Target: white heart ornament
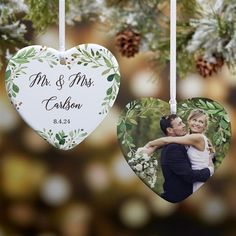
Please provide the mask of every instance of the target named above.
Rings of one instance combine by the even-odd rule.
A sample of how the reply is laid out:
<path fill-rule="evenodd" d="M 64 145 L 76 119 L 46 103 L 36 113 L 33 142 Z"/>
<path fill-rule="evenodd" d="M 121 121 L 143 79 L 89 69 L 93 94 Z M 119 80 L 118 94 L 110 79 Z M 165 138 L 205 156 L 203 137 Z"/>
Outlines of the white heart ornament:
<path fill-rule="evenodd" d="M 17 52 L 11 59 L 8 64 L 5 75 L 5 82 L 8 95 L 16 109 L 25 121 L 41 136 L 51 144 L 57 148 L 65 150 L 71 149 L 81 142 L 98 126 L 108 113 L 115 101 L 119 90 L 120 80 L 119 66 L 115 58 L 110 51 L 100 45 L 92 44 L 84 44 L 70 49 L 64 52 L 64 64 L 60 64 L 60 54 L 57 50 L 38 45 L 25 47 Z"/>

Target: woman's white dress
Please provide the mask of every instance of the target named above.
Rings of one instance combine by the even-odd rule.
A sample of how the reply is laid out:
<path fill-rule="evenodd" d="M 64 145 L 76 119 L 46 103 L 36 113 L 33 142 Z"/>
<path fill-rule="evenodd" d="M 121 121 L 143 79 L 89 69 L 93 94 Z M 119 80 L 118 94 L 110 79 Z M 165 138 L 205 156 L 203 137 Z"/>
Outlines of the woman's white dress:
<path fill-rule="evenodd" d="M 193 171 L 194 170 L 198 170 L 206 168 L 208 168 L 209 164 L 210 153 L 209 148 L 208 140 L 206 136 L 204 135 L 202 135 L 204 139 L 205 146 L 203 151 L 199 151 L 199 150 L 192 146 L 189 146 L 187 152 L 189 158 L 192 166 Z M 193 185 L 193 192 L 194 192 L 204 184 L 204 182 L 195 182 Z"/>

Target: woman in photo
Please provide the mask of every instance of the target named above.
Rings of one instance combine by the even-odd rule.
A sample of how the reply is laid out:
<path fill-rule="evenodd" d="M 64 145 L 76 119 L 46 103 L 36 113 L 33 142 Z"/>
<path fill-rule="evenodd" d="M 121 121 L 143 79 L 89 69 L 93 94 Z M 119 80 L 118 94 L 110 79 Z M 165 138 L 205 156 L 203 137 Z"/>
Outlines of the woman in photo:
<path fill-rule="evenodd" d="M 208 125 L 208 116 L 203 110 L 199 109 L 195 109 L 190 112 L 187 120 L 188 122 L 189 134 L 183 136 L 173 137 L 169 136 L 160 138 L 149 142 L 145 145 L 148 155 L 156 149 L 154 148 L 160 148 L 167 144 L 174 143 L 185 145 L 189 159 L 190 159 L 191 165 L 193 170 L 197 170 L 205 168 L 212 166 L 212 159 L 214 155 L 214 149 L 211 143 L 204 133 L 207 129 Z M 203 182 L 195 182 L 193 185 L 193 192 L 203 185 Z"/>

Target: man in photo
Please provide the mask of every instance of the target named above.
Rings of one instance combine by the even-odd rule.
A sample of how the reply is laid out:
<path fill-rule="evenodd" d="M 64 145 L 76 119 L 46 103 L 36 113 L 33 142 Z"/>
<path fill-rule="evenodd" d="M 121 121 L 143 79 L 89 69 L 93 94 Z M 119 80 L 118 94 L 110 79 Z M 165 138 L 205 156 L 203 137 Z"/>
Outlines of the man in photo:
<path fill-rule="evenodd" d="M 194 183 L 201 182 L 205 182 L 213 174 L 214 170 L 214 166 L 208 154 L 207 146 L 203 138 L 203 142 L 200 134 L 191 134 L 188 137 L 186 130 L 186 126 L 183 122 L 181 118 L 174 114 L 168 116 L 162 117 L 160 121 L 160 126 L 163 132 L 168 138 L 162 138 L 149 142 L 146 146 L 151 152 L 157 147 L 163 146 L 161 153 L 160 161 L 164 179 L 163 189 L 164 191 L 161 195 L 164 199 L 170 202 L 175 203 L 183 200 L 187 197 L 193 193 L 193 189 Z M 184 144 L 190 144 L 204 150 L 202 152 L 200 149 L 200 155 L 205 155 L 209 164 L 207 168 L 196 169 L 192 170 L 192 164 L 190 160 L 187 152 L 187 148 Z M 201 127 L 197 124 L 198 120 L 194 118 L 195 122 L 194 127 Z M 185 137 L 180 139 L 172 138 L 168 137 Z"/>

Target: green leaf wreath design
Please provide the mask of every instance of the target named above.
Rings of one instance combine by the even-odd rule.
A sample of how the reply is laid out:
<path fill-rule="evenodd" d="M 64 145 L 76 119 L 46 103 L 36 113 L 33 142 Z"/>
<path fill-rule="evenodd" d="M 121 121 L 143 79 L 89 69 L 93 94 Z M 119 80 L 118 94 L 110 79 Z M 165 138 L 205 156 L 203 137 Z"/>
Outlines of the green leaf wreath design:
<path fill-rule="evenodd" d="M 21 50 L 16 54 L 11 59 L 8 64 L 5 75 L 6 87 L 9 97 L 14 97 L 15 99 L 20 90 L 15 81 L 21 74 L 26 74 L 25 69 L 27 69 L 27 63 L 28 63 L 33 60 L 38 60 L 36 61 L 42 62 L 46 61 L 51 68 L 58 64 L 58 60 L 57 56 L 47 50 L 47 47 L 38 47 L 38 49 L 37 50 L 35 46 L 30 46 L 23 49 Z"/>
<path fill-rule="evenodd" d="M 54 146 L 59 149 L 67 150 L 72 148 L 74 147 L 88 135 L 89 134 L 82 129 L 74 130 L 73 130 L 68 133 L 66 133 L 62 130 L 56 133 L 55 133 L 50 129 L 51 130 L 46 130 L 44 127 L 43 131 L 37 131 L 40 135 L 42 137 Z"/>
<path fill-rule="evenodd" d="M 157 99 L 149 98 L 144 98 L 138 101 L 132 101 L 126 106 L 119 119 L 117 129 L 118 139 L 125 157 L 129 163 L 134 160 L 137 149 L 144 146 L 149 141 L 164 136 L 159 125 L 160 118 L 164 115 L 168 115 L 170 109 L 168 103 Z M 178 103 L 177 114 L 182 118 L 185 123 L 187 123 L 187 119 L 191 110 L 199 108 L 204 110 L 209 116 L 208 128 L 205 135 L 210 139 L 216 151 L 215 154 L 215 168 L 218 168 L 229 149 L 231 134 L 231 125 L 227 114 L 223 106 L 222 106 L 216 102 L 209 99 L 193 98 Z M 155 192 L 160 193 L 162 192 L 162 184 L 164 180 L 161 169 L 158 166 L 157 171 L 158 171 L 156 184 L 153 188 Z M 160 163 L 160 151 L 159 149 L 154 152 L 154 156 Z M 145 183 L 148 183 L 148 179 L 144 178 L 140 175 L 139 175 L 141 179 L 143 179 Z M 138 174 L 137 170 L 134 171 Z"/>
<path fill-rule="evenodd" d="M 125 149 L 125 153 L 127 153 L 127 157 L 130 158 L 135 154 L 137 147 L 142 146 L 148 141 L 149 141 L 150 137 L 146 137 L 144 133 L 142 136 L 145 141 L 144 143 L 141 139 L 136 140 L 139 143 L 135 143 L 136 135 L 134 134 L 134 130 L 137 129 L 139 124 L 141 120 L 145 120 L 152 119 L 151 117 L 157 117 L 164 113 L 166 109 L 166 106 L 163 106 L 163 102 L 160 100 L 152 98 L 147 98 L 140 101 L 133 101 L 126 105 L 125 109 L 119 119 L 117 127 L 118 138 Z M 156 138 L 155 133 L 152 138 L 154 139 Z M 157 126 L 157 123 L 153 123 L 154 126 Z M 150 125 L 150 122 L 146 122 Z"/>
<path fill-rule="evenodd" d="M 136 167 L 136 159 L 139 165 L 140 163 L 140 158 L 137 158 L 137 152 L 138 148 L 143 147 L 148 141 L 156 139 L 158 136 L 158 130 L 159 126 L 157 121 L 162 114 L 164 114 L 167 109 L 168 111 L 168 104 L 164 103 L 160 100 L 152 98 L 146 98 L 139 101 L 133 101 L 127 104 L 119 119 L 117 127 L 117 131 L 119 143 L 121 144 L 121 148 L 127 161 L 131 167 L 140 178 L 150 187 L 157 193 L 160 193 L 164 190 L 162 189 L 163 177 L 162 172 L 160 167 L 155 167 L 155 174 L 156 178 L 152 179 L 152 183 L 150 186 L 150 176 L 146 175 L 145 171 L 137 171 Z M 160 162 L 159 157 L 159 153 L 155 152 L 148 163 L 144 163 L 150 165 L 154 161 Z M 151 176 L 154 177 L 154 174 Z"/>
<path fill-rule="evenodd" d="M 112 106 L 116 98 L 119 89 L 120 81 L 120 75 L 118 65 L 110 51 L 105 48 L 101 48 L 97 50 L 94 49 L 87 44 L 76 47 L 78 52 L 71 55 L 76 64 L 86 66 L 90 65 L 93 69 L 100 68 L 104 68 L 101 74 L 103 76 L 107 76 L 106 79 L 110 85 L 106 92 L 106 95 L 103 100 L 101 104 L 102 108 L 99 114 L 106 114 Z M 17 94 L 19 93 L 20 89 L 17 84 L 17 79 L 21 74 L 26 74 L 25 69 L 27 69 L 27 65 L 30 61 L 35 60 L 42 62 L 46 61 L 51 68 L 55 67 L 59 62 L 57 56 L 47 50 L 47 47 L 40 47 L 30 46 L 21 50 L 10 60 L 5 75 L 6 87 L 9 97 L 16 98 Z M 71 67 L 67 65 L 69 68 Z"/>
<path fill-rule="evenodd" d="M 107 75 L 107 81 L 111 83 L 110 87 L 108 88 L 106 92 L 106 96 L 103 100 L 102 107 L 102 111 L 98 113 L 100 114 L 104 114 L 108 112 L 116 98 L 117 93 L 118 93 L 120 82 L 120 75 L 118 65 L 113 62 L 113 60 L 114 56 L 112 55 L 110 51 L 105 48 L 100 48 L 100 49 L 96 51 L 92 48 L 90 48 L 88 44 L 84 44 L 86 45 L 81 45 L 77 47 L 76 47 L 79 53 L 76 53 L 72 54 L 72 56 L 76 62 L 77 64 L 85 66 L 91 65 L 90 66 L 95 69 L 100 67 L 104 68 L 103 72 L 101 74 L 102 76 Z"/>
<path fill-rule="evenodd" d="M 209 99 L 193 98 L 180 103 L 178 109 L 178 113 L 182 118 L 186 120 L 188 115 L 192 109 L 198 108 L 204 110 L 208 114 L 210 122 L 209 126 L 206 133 L 207 137 L 209 137 L 215 147 L 216 151 L 216 161 L 215 166 L 218 167 L 221 163 L 226 153 L 229 148 L 231 135 L 231 124 L 228 115 L 225 110 L 223 106 L 216 102 Z"/>
<path fill-rule="evenodd" d="M 108 112 L 111 107 L 111 105 L 115 99 L 119 89 L 120 81 L 120 75 L 117 73 L 116 73 L 109 75 L 107 78 L 108 81 L 111 82 L 111 86 L 107 89 L 106 94 L 107 95 L 104 99 L 102 104 L 103 110 L 98 114 L 103 114 Z"/>

